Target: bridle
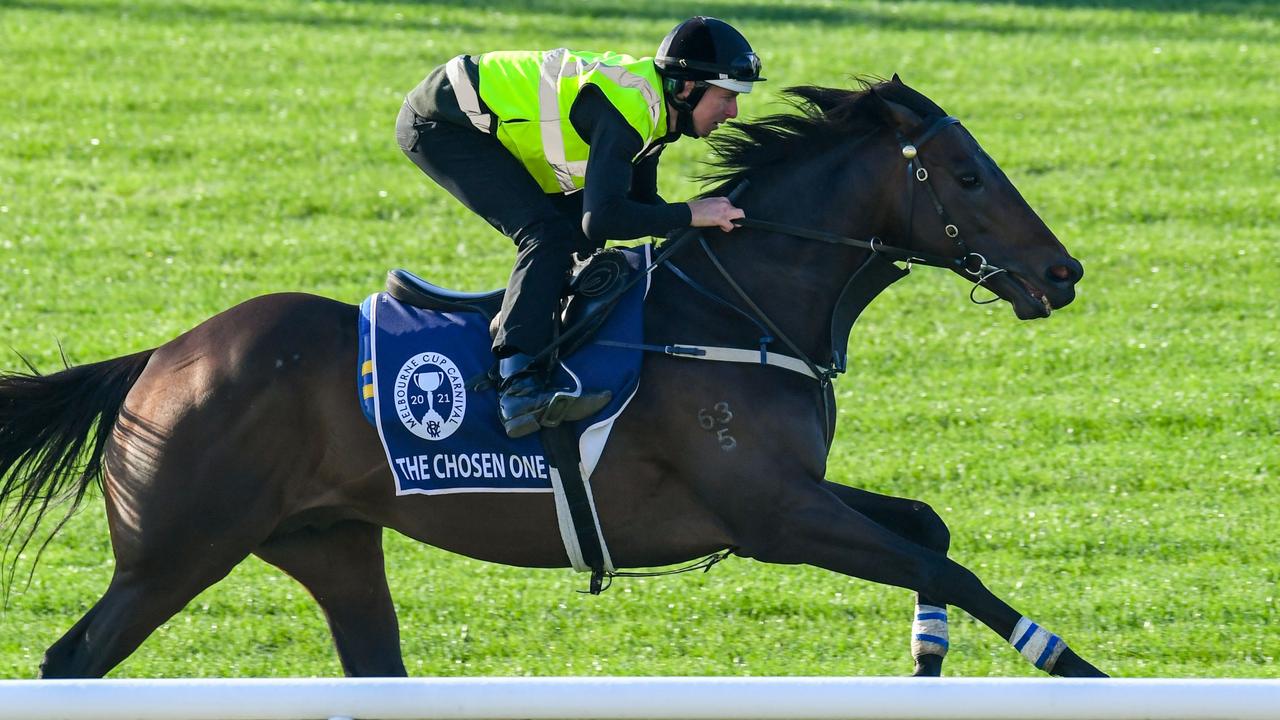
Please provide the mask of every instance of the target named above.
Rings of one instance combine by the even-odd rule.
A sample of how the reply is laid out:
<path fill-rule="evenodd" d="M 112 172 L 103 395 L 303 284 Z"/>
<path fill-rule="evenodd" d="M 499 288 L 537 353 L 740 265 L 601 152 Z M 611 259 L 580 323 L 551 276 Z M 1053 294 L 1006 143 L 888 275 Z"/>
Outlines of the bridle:
<path fill-rule="evenodd" d="M 988 279 L 1007 270 L 989 264 L 984 256 L 969 249 L 931 183 L 928 171 L 922 164 L 918 149 L 944 129 L 960 122 L 951 115 L 936 119 L 911 140 L 898 132 L 897 138 L 908 174 L 908 205 L 906 237 L 912 237 L 916 188 L 923 184 L 942 223 L 943 231 L 952 242 L 957 252 L 954 256 L 932 254 L 887 244 L 877 236 L 865 240 L 800 226 L 742 217 L 733 222 L 736 226 L 862 249 L 871 251 L 868 260 L 851 278 L 834 309 L 830 324 L 832 338 L 844 337 L 847 341 L 848 327 L 836 328 L 843 323 L 851 326 L 858 313 L 877 294 L 916 264 L 960 271 L 974 279 L 969 298 L 978 305 L 996 301 L 977 301 L 974 294 Z M 842 348 L 833 347 L 831 365 L 824 366 L 816 362 L 770 319 L 730 274 L 708 243 L 704 234 L 697 232 L 698 243 L 723 280 L 749 310 L 744 310 L 695 281 L 669 260 L 670 256 L 688 235 L 669 241 L 651 267 L 664 266 L 698 293 L 743 315 L 761 330 L 760 351 L 762 362 L 768 345 L 777 339 L 809 369 L 810 374 L 825 388 L 834 377 L 844 372 L 847 364 Z M 744 179 L 726 196 L 732 201 L 742 194 L 748 184 Z M 854 287 L 863 276 L 873 279 L 867 287 Z M 877 265 L 877 261 L 895 270 L 875 269 L 867 273 L 862 272 Z M 906 262 L 906 270 L 896 270 L 891 261 Z M 842 304 L 854 309 L 842 311 Z"/>
<path fill-rule="evenodd" d="M 930 176 L 919 157 L 918 148 L 947 127 L 960 124 L 958 119 L 949 115 L 937 119 L 911 142 L 899 132 L 897 137 L 903 158 L 907 160 L 908 181 L 910 198 L 907 215 L 907 231 L 904 237 L 912 237 L 915 197 L 913 180 L 924 186 L 943 226 L 944 234 L 952 239 L 959 253 L 958 268 L 975 279 L 969 298 L 976 304 L 990 304 L 999 298 L 979 302 L 973 295 L 989 278 L 1008 270 L 988 264 L 984 256 L 970 250 L 962 237 L 958 228 L 951 220 L 930 180 Z"/>
<path fill-rule="evenodd" d="M 956 256 L 937 255 L 890 245 L 877 237 L 863 240 L 797 226 L 742 217 L 733 222 L 737 226 L 869 250 L 896 261 L 962 271 L 974 279 L 974 290 L 988 279 L 1007 270 L 989 264 L 984 256 L 969 249 L 958 228 L 952 221 L 931 182 L 929 172 L 922 164 L 918 149 L 947 127 L 960 123 L 954 116 L 943 116 L 935 120 L 911 141 L 899 132 L 897 136 L 902 156 L 907 161 L 908 201 L 905 238 L 912 237 L 915 210 L 916 188 L 923 185 L 943 226 L 943 232 L 953 243 L 958 252 Z M 731 200 L 744 186 L 743 182 L 730 195 Z"/>

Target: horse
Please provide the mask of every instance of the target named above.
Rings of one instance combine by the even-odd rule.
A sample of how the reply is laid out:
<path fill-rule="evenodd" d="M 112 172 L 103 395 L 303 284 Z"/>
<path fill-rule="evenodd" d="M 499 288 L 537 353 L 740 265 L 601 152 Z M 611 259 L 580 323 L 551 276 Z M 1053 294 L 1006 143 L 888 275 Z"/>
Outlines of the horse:
<path fill-rule="evenodd" d="M 1072 302 L 1083 270 L 962 124 L 896 77 L 848 88 L 790 87 L 791 109 L 750 122 L 737 122 L 731 135 L 715 142 L 708 195 L 743 184 L 737 204 L 766 226 L 707 231 L 669 255 L 674 270 L 652 268 L 645 320 L 646 343 L 697 342 L 754 348 L 762 322 L 775 329 L 811 372 L 747 363 L 709 362 L 658 354 L 646 356 L 637 393 L 619 419 L 591 480 L 600 524 L 616 567 L 662 567 L 725 551 L 767 563 L 802 564 L 917 592 L 913 675 L 939 675 L 946 650 L 946 606 L 962 608 L 1051 675 L 1101 678 L 1105 674 L 991 592 L 974 573 L 947 557 L 951 537 L 941 517 L 925 502 L 873 493 L 827 479 L 826 463 L 835 423 L 832 362 L 846 351 L 829 321 L 851 276 L 870 258 L 897 246 L 903 259 L 933 259 L 1009 303 L 1018 319 L 1042 318 Z M 352 676 L 404 676 L 398 624 L 384 569 L 381 534 L 386 527 L 430 545 L 483 561 L 534 568 L 568 567 L 551 495 L 459 494 L 397 496 L 378 436 L 361 414 L 352 381 L 357 355 L 357 308 L 307 293 L 262 295 L 232 307 L 157 348 L 43 375 L 33 368 L 0 376 L 0 491 L 8 544 L 27 542 L 51 509 L 65 502 L 73 513 L 92 487 L 103 493 L 116 566 L 104 595 L 45 653 L 38 674 L 46 678 L 102 676 L 134 651 L 154 630 L 253 553 L 306 586 L 325 613 L 344 672 Z"/>

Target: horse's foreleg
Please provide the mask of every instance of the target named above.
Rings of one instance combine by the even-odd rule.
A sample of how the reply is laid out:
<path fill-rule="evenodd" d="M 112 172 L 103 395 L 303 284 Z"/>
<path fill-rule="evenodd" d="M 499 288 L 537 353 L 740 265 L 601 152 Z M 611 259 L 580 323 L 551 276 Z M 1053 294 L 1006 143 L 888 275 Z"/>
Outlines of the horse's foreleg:
<path fill-rule="evenodd" d="M 972 572 L 942 554 L 902 537 L 845 504 L 826 486 L 816 483 L 793 483 L 784 497 L 778 499 L 776 514 L 769 523 L 753 532 L 739 533 L 740 554 L 766 562 L 786 564 L 808 564 L 855 577 L 911 589 L 942 603 L 958 606 L 1008 640 L 1028 659 L 1054 676 L 1104 677 L 1103 673 L 1079 657 L 1056 636 L 1036 626 L 988 590 Z"/>
<path fill-rule="evenodd" d="M 879 494 L 828 481 L 823 484 L 846 505 L 878 524 L 915 543 L 935 552 L 945 555 L 949 549 L 950 535 L 944 522 L 928 504 L 920 501 Z M 939 600 L 918 592 L 914 609 L 910 647 L 915 666 L 913 676 L 940 676 L 943 660 L 949 647 L 949 638 L 945 604 Z"/>
<path fill-rule="evenodd" d="M 305 586 L 325 612 L 344 671 L 349 676 L 406 676 L 401 653 L 397 620 L 386 577 L 381 542 L 382 528 L 364 522 L 345 521 L 326 528 L 306 528 L 271 540 L 254 550 L 261 558 L 285 571 Z"/>

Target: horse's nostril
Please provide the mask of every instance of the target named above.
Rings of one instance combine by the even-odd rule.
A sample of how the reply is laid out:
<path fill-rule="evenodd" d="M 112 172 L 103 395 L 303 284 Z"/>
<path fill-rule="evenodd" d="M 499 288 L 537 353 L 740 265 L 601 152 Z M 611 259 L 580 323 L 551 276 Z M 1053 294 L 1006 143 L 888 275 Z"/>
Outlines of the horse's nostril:
<path fill-rule="evenodd" d="M 1049 282 L 1057 284 L 1073 283 L 1079 280 L 1081 274 L 1075 265 L 1068 264 L 1051 265 L 1046 272 L 1046 278 Z"/>

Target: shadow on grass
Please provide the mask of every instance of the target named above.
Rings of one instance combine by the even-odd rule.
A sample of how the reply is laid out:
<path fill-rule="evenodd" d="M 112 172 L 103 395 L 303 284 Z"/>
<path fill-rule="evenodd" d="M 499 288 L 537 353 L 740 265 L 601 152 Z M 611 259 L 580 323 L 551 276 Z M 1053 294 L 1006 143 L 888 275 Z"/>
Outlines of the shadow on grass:
<path fill-rule="evenodd" d="M 511 28 L 494 22 L 496 13 L 522 17 L 523 30 L 544 33 L 549 42 L 572 43 L 579 38 L 616 38 L 629 44 L 637 43 L 635 22 L 652 22 L 652 44 L 656 45 L 668 28 L 688 15 L 688 3 L 674 0 L 652 0 L 646 3 L 623 0 L 580 1 L 562 0 L 465 0 L 319 0 L 304 6 L 285 3 L 277 5 L 150 3 L 119 0 L 72 2 L 68 0 L 0 0 L 0 8 L 118 17 L 151 22 L 194 21 L 356 28 L 431 33 L 504 34 Z M 1033 15 L 1006 15 L 1004 19 L 988 17 L 941 17 L 931 13 L 926 0 L 899 0 L 897 5 L 801 2 L 778 6 L 733 1 L 709 2 L 701 10 L 747 26 L 749 31 L 772 25 L 822 25 L 825 32 L 837 32 L 855 27 L 922 32 L 975 32 L 1002 35 L 1077 35 L 1081 30 L 1061 23 L 1048 24 Z M 1267 20 L 1280 18 L 1280 3 L 1275 0 L 1006 0 L 1005 7 L 1084 9 L 1250 17 Z M 1277 31 L 1265 26 L 1254 29 L 1218 28 L 1201 23 L 1147 28 L 1136 18 L 1122 26 L 1108 29 L 1111 34 L 1148 33 L 1167 39 L 1185 38 L 1252 41 L 1274 40 Z M 396 16 L 351 13 L 351 6 L 381 6 L 384 12 L 400 8 Z M 459 44 L 461 50 L 481 51 Z"/>
<path fill-rule="evenodd" d="M 575 3 L 570 0 L 487 0 L 480 6 L 473 0 L 343 0 L 347 3 L 430 7 L 445 6 L 506 12 L 525 12 L 562 15 L 567 12 L 577 18 L 662 20 L 674 23 L 689 15 L 690 3 L 673 0 L 653 0 L 639 4 L 631 0 L 596 0 Z M 699 7 L 700 11 L 728 20 L 793 23 L 806 22 L 861 22 L 868 18 L 899 17 L 889 9 L 869 3 L 835 2 L 795 2 L 780 6 L 772 4 L 710 0 Z M 1273 0 L 1006 0 L 986 4 L 1048 8 L 1234 15 L 1280 18 L 1280 4 Z M 903 23 L 916 27 L 937 21 L 925 12 L 902 18 Z M 898 0 L 902 5 L 921 4 L 938 0 Z"/>

